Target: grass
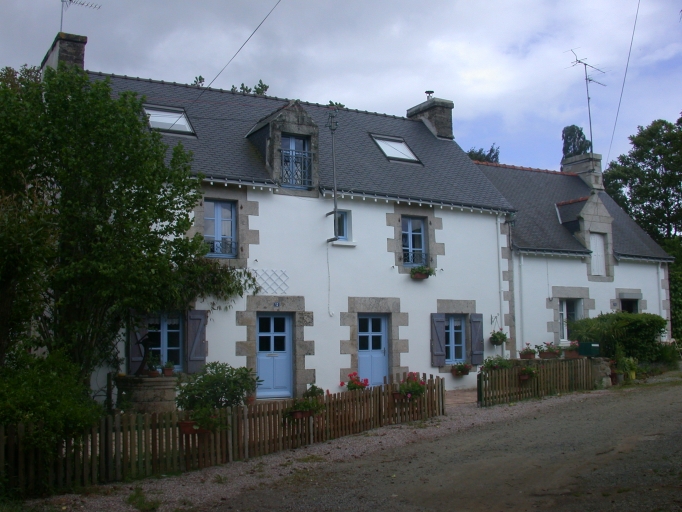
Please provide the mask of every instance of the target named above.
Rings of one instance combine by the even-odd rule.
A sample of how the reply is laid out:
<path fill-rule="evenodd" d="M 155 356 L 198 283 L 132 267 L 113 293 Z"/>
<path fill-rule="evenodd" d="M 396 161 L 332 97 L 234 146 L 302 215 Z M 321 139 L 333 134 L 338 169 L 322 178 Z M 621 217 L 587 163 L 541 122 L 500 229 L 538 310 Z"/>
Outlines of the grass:
<path fill-rule="evenodd" d="M 304 457 L 295 459 L 298 462 L 307 463 L 326 462 L 326 460 L 324 457 L 316 455 L 309 455 Z"/>
<path fill-rule="evenodd" d="M 148 500 L 143 491 L 139 486 L 134 489 L 133 493 L 127 498 L 126 502 L 141 512 L 155 512 L 161 504 L 160 500 Z"/>

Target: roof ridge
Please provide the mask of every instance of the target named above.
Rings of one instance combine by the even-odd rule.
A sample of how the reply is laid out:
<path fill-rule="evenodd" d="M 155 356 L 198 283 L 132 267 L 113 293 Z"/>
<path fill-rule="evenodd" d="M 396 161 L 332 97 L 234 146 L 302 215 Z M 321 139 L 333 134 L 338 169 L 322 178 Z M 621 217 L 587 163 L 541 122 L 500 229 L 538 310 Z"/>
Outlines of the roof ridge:
<path fill-rule="evenodd" d="M 586 196 L 578 198 L 569 200 L 556 203 L 556 206 L 563 206 L 586 201 L 589 199 L 589 196 Z"/>
<path fill-rule="evenodd" d="M 520 170 L 535 172 L 547 173 L 556 175 L 577 176 L 579 175 L 575 173 L 556 171 L 545 169 L 536 168 L 519 166 L 508 164 L 503 164 L 491 162 L 478 161 L 474 160 L 473 162 L 478 165 L 483 165 L 495 167 L 499 167 Z"/>

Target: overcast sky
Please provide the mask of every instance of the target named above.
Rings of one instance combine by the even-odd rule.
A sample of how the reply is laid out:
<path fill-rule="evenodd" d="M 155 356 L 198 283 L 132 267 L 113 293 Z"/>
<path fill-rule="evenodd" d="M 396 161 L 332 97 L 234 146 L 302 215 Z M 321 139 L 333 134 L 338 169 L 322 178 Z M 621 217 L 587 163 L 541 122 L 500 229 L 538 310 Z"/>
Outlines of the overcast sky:
<path fill-rule="evenodd" d="M 244 82 L 251 87 L 261 79 L 270 86 L 269 95 L 326 104 L 331 99 L 352 108 L 404 116 L 407 109 L 425 100 L 424 90 L 435 90 L 435 96 L 454 101 L 453 121 L 456 140 L 466 151 L 473 146 L 487 148 L 495 141 L 501 148 L 501 163 L 558 170 L 562 152 L 561 131 L 564 126 L 577 123 L 589 135 L 583 66 L 571 68 L 572 50 L 606 74 L 592 72 L 593 78 L 607 86 L 590 84 L 595 152 L 608 156 L 638 0 L 449 0 L 283 0 L 213 86 L 223 89 Z M 100 10 L 72 5 L 64 14 L 63 31 L 87 36 L 86 69 L 190 84 L 199 73 L 210 83 L 277 0 L 95 0 Z M 680 0 L 641 0 L 631 59 L 610 159 L 629 150 L 628 136 L 657 118 L 676 121 L 682 110 L 682 29 Z M 39 65 L 59 29 L 61 0 L 1 0 L 0 5 L 0 66 Z"/>

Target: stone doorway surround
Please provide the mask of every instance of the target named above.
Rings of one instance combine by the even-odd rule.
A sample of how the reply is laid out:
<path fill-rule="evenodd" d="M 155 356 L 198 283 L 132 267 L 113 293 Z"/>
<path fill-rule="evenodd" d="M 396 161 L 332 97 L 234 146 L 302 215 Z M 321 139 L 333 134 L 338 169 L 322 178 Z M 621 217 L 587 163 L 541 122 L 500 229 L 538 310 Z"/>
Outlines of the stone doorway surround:
<path fill-rule="evenodd" d="M 311 340 L 304 340 L 304 327 L 313 325 L 313 311 L 305 311 L 305 298 L 301 296 L 289 296 L 259 295 L 257 296 L 247 296 L 245 311 L 236 311 L 236 325 L 247 327 L 247 340 L 237 342 L 235 348 L 237 356 L 246 356 L 246 366 L 257 371 L 257 316 L 259 312 L 274 312 L 289 313 L 293 315 L 292 337 L 293 385 L 294 395 L 299 398 L 307 388 L 307 384 L 315 382 L 315 369 L 305 369 L 305 356 L 315 354 L 315 342 Z"/>
<path fill-rule="evenodd" d="M 595 299 L 589 298 L 590 289 L 587 287 L 576 287 L 552 286 L 552 298 L 546 299 L 546 308 L 553 311 L 553 321 L 547 322 L 547 332 L 554 334 L 554 344 L 559 345 L 561 337 L 559 332 L 560 326 L 560 320 L 559 303 L 561 299 L 580 299 L 582 308 L 581 314 L 580 318 L 589 318 L 589 311 L 595 309 Z"/>
<path fill-rule="evenodd" d="M 349 373 L 358 372 L 358 314 L 365 313 L 384 314 L 388 316 L 387 324 L 388 328 L 387 338 L 388 346 L 388 374 L 392 375 L 408 371 L 408 367 L 400 366 L 400 354 L 409 352 L 409 344 L 408 340 L 399 339 L 399 327 L 409 325 L 408 313 L 400 311 L 400 299 L 387 297 L 348 297 L 348 312 L 340 312 L 340 325 L 350 327 L 349 340 L 340 340 L 340 353 L 351 355 L 351 368 L 340 368 L 340 381 L 347 381 Z"/>

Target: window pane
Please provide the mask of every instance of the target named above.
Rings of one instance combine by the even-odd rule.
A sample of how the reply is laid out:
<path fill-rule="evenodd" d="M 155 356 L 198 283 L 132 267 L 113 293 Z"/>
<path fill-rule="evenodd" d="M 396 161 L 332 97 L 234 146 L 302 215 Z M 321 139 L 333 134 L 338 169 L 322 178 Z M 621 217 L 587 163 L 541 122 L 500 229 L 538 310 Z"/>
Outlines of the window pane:
<path fill-rule="evenodd" d="M 361 318 L 363 317 L 359 318 L 359 331 L 365 333 L 369 331 L 369 319 L 367 318 Z"/>
<path fill-rule="evenodd" d="M 286 349 L 286 342 L 285 344 L 286 337 L 284 336 L 275 336 L 274 339 L 274 351 L 281 352 L 285 351 Z"/>
<path fill-rule="evenodd" d="M 259 332 L 264 333 L 270 332 L 270 321 L 271 321 L 270 317 L 260 317 L 259 320 Z"/>
<path fill-rule="evenodd" d="M 369 349 L 369 337 L 366 335 L 362 335 L 360 336 L 359 337 L 359 350 L 365 351 Z"/>
<path fill-rule="evenodd" d="M 283 149 L 287 150 L 292 149 L 291 147 L 291 140 L 289 136 L 282 136 L 281 141 L 282 150 Z"/>
<path fill-rule="evenodd" d="M 205 219 L 209 218 L 214 219 L 215 217 L 215 203 L 211 201 L 204 201 L 204 217 Z"/>
<path fill-rule="evenodd" d="M 382 346 L 382 336 L 372 336 L 372 349 L 375 350 L 381 350 Z"/>
<path fill-rule="evenodd" d="M 259 343 L 258 350 L 262 352 L 269 352 L 270 350 L 270 337 L 268 336 L 260 336 L 259 339 Z"/>
<path fill-rule="evenodd" d="M 381 332 L 382 328 L 382 323 L 381 318 L 373 318 L 371 319 L 372 325 L 372 332 Z"/>
<path fill-rule="evenodd" d="M 215 237 L 215 221 L 211 219 L 205 219 L 204 224 L 204 234 L 206 237 L 213 238 Z"/>
<path fill-rule="evenodd" d="M 463 347 L 459 346 L 456 346 L 455 349 L 455 359 L 458 360 L 463 360 Z"/>
<path fill-rule="evenodd" d="M 446 361 L 448 361 L 452 359 L 451 356 L 451 348 L 450 344 L 447 344 L 445 348 L 445 350 L 446 356 L 445 354 Z"/>
<path fill-rule="evenodd" d="M 375 137 L 375 140 L 381 149 L 388 158 L 392 158 L 408 160 L 417 161 L 416 157 L 409 148 L 406 143 L 402 141 L 379 139 Z"/>
<path fill-rule="evenodd" d="M 156 357 L 160 362 L 161 358 L 161 353 L 160 349 L 151 349 L 150 357 Z"/>
<path fill-rule="evenodd" d="M 232 221 L 230 220 L 223 220 L 221 223 L 221 236 L 224 237 L 228 238 L 232 238 Z"/>
<path fill-rule="evenodd" d="M 178 350 L 170 350 L 167 352 L 167 356 L 166 361 L 171 361 L 174 365 L 175 366 L 180 366 L 181 363 L 180 358 L 180 351 Z"/>
<path fill-rule="evenodd" d="M 286 319 L 283 317 L 274 317 L 273 319 L 274 325 L 273 333 L 274 332 L 285 332 L 286 328 Z"/>
<path fill-rule="evenodd" d="M 179 348 L 180 346 L 180 333 L 178 332 L 169 331 L 167 334 L 167 347 L 172 348 Z"/>
<path fill-rule="evenodd" d="M 161 333 L 157 331 L 158 332 L 151 332 L 151 330 L 148 334 L 149 345 L 151 348 L 160 349 L 161 343 Z"/>
<path fill-rule="evenodd" d="M 159 110 L 145 107 L 146 114 L 148 115 L 150 127 L 165 131 L 175 131 L 179 132 L 194 133 L 184 112 Z"/>
<path fill-rule="evenodd" d="M 345 212 L 338 212 L 337 219 L 337 236 L 340 238 L 347 238 L 346 229 L 347 216 Z"/>
<path fill-rule="evenodd" d="M 170 330 L 175 331 L 179 331 L 180 327 L 180 319 L 178 315 L 169 315 L 166 317 L 166 321 L 167 329 Z"/>

